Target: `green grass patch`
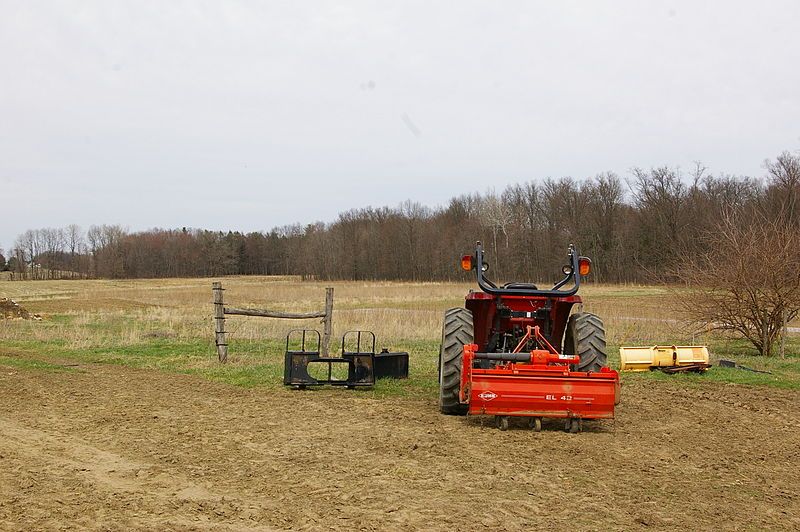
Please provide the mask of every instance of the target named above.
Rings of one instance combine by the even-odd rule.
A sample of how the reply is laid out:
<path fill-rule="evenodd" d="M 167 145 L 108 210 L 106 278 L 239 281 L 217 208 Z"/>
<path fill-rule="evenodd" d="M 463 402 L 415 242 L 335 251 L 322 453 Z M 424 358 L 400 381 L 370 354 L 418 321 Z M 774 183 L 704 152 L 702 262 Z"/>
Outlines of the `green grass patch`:
<path fill-rule="evenodd" d="M 140 318 L 120 314 L 85 323 L 72 315 L 55 315 L 44 322 L 16 322 L 5 325 L 19 332 L 15 337 L 3 339 L 0 349 L 0 366 L 37 370 L 69 370 L 57 363 L 66 360 L 83 363 L 120 365 L 135 368 L 196 375 L 214 381 L 244 387 L 282 388 L 285 339 L 278 337 L 267 340 L 245 340 L 232 337 L 229 341 L 229 364 L 218 364 L 211 334 L 203 338 L 172 338 L 161 336 L 148 336 L 152 331 L 173 333 L 169 323 L 160 321 L 141 322 L 141 332 L 131 343 L 130 331 Z M 701 386 L 708 383 L 733 383 L 741 385 L 777 387 L 787 389 L 800 389 L 800 336 L 792 335 L 787 343 L 787 358 L 755 356 L 752 346 L 745 341 L 716 336 L 710 346 L 714 368 L 700 374 L 667 375 L 660 372 L 630 373 L 623 374 L 623 380 L 640 379 L 675 382 L 690 386 Z M 386 343 L 379 338 L 378 346 L 387 345 L 394 351 L 409 352 L 410 370 L 409 380 L 382 379 L 370 390 L 358 390 L 365 397 L 411 397 L 435 400 L 438 392 L 438 358 L 439 337 L 420 340 L 400 339 Z M 772 373 L 755 373 L 739 369 L 721 368 L 717 365 L 720 358 L 731 359 L 742 365 Z M 608 345 L 609 363 L 612 368 L 619 368 L 619 345 Z M 71 342 L 64 338 L 71 327 L 91 331 L 101 330 L 102 334 L 77 335 Z M 333 355 L 338 354 L 338 342 L 335 338 L 332 345 Z M 49 339 L 29 339 L 36 332 Z M 74 347 L 82 342 L 88 343 L 85 347 Z"/>
<path fill-rule="evenodd" d="M 715 366 L 704 372 L 698 373 L 690 373 L 668 374 L 658 371 L 627 373 L 622 373 L 622 382 L 640 379 L 642 380 L 659 381 L 678 383 L 682 386 L 700 386 L 711 383 L 735 384 L 753 386 L 766 386 L 784 389 L 800 390 L 800 374 L 795 367 L 793 371 L 779 372 L 771 374 L 755 373 L 735 368 L 723 368 Z"/>
<path fill-rule="evenodd" d="M 198 375 L 213 381 L 249 388 L 256 387 L 263 387 L 276 388 L 282 385 L 283 375 L 283 364 L 259 364 L 251 366 L 235 366 L 230 364 L 224 365 L 220 364 L 215 367 L 196 369 L 186 369 L 179 372 Z"/>
<path fill-rule="evenodd" d="M 0 367 L 4 367 L 27 370 L 52 371 L 73 371 L 73 368 L 66 366 L 26 357 L 0 355 Z"/>
<path fill-rule="evenodd" d="M 284 357 L 285 344 L 283 340 L 253 341 L 231 340 L 229 346 L 229 363 L 224 365 L 217 362 L 213 342 L 206 340 L 153 339 L 146 342 L 130 345 L 77 348 L 68 347 L 64 341 L 54 340 L 45 342 L 30 340 L 15 340 L 4 342 L 5 347 L 12 348 L 19 357 L 1 357 L 0 361 L 11 358 L 17 366 L 27 364 L 31 367 L 44 367 L 63 368 L 39 359 L 66 359 L 87 364 L 112 364 L 135 368 L 196 375 L 214 381 L 242 387 L 260 387 L 277 389 L 283 387 Z M 412 341 L 398 344 L 395 350 L 409 352 L 410 365 L 409 379 L 379 379 L 373 389 L 357 391 L 368 397 L 425 397 L 434 398 L 438 392 L 438 341 Z"/>
<path fill-rule="evenodd" d="M 193 363 L 206 360 L 213 345 L 206 341 L 173 341 L 160 339 L 144 343 L 129 345 L 76 348 L 67 346 L 64 341 L 52 340 L 45 342 L 30 340 L 13 340 L 4 342 L 5 346 L 12 348 L 19 353 L 27 353 L 32 356 L 48 358 L 65 358 L 84 363 L 115 364 L 139 368 L 159 369 L 176 371 L 188 367 Z"/>

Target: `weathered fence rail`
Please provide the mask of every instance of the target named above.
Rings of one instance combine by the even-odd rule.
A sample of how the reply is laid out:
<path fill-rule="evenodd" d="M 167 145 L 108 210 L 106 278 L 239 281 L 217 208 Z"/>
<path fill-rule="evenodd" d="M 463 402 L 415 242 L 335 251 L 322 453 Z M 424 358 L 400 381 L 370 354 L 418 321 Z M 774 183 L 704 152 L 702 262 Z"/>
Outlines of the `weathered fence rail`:
<path fill-rule="evenodd" d="M 225 307 L 222 282 L 213 282 L 212 287 L 214 310 L 214 320 L 215 342 L 220 363 L 227 363 L 228 347 L 225 325 L 225 315 L 237 315 L 286 319 L 305 319 L 322 318 L 323 328 L 321 351 L 321 356 L 328 356 L 332 329 L 333 303 L 333 287 L 326 288 L 325 306 L 322 311 L 299 313 L 290 313 L 271 310 Z"/>
<path fill-rule="evenodd" d="M 322 318 L 326 316 L 325 311 L 305 313 L 291 313 L 254 309 L 244 309 L 224 307 L 224 314 L 235 315 L 239 315 L 276 318 L 289 319 L 301 319 Z"/>

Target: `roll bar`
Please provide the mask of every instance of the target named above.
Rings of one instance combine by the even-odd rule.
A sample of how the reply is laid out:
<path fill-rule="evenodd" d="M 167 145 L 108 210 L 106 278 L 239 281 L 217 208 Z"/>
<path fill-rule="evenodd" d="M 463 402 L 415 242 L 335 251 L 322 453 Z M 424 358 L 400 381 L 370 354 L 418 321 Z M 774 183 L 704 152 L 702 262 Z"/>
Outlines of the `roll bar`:
<path fill-rule="evenodd" d="M 574 295 L 580 286 L 579 263 L 578 253 L 573 244 L 570 244 L 568 250 L 569 272 L 565 273 L 565 277 L 548 290 L 542 290 L 529 286 L 522 286 L 518 283 L 511 283 L 504 287 L 498 287 L 484 275 L 483 249 L 480 240 L 476 243 L 475 260 L 475 266 L 478 284 L 482 291 L 494 295 L 510 295 L 556 297 L 562 297 Z M 574 286 L 566 290 L 559 289 L 571 280 L 574 280 Z"/>

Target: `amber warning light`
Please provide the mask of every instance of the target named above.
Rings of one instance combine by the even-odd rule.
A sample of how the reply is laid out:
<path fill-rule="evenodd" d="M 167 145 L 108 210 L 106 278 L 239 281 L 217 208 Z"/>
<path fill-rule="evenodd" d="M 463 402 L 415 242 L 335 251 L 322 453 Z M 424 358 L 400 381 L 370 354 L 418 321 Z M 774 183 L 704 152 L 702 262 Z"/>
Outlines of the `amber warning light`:
<path fill-rule="evenodd" d="M 473 257 L 470 255 L 464 255 L 461 259 L 461 266 L 463 270 L 468 271 L 472 270 L 473 268 Z"/>
<path fill-rule="evenodd" d="M 591 260 L 587 257 L 580 257 L 578 263 L 578 268 L 580 276 L 587 276 L 591 271 Z"/>

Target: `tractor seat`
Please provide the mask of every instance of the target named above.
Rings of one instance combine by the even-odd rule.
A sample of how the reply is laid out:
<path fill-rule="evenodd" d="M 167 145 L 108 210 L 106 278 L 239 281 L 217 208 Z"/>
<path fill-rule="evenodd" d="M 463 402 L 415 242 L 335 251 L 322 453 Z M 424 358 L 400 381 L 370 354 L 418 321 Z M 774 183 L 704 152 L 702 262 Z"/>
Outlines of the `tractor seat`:
<path fill-rule="evenodd" d="M 507 283 L 502 286 L 502 288 L 507 289 L 521 289 L 538 290 L 537 285 L 530 283 L 523 283 L 513 282 L 511 283 Z"/>

